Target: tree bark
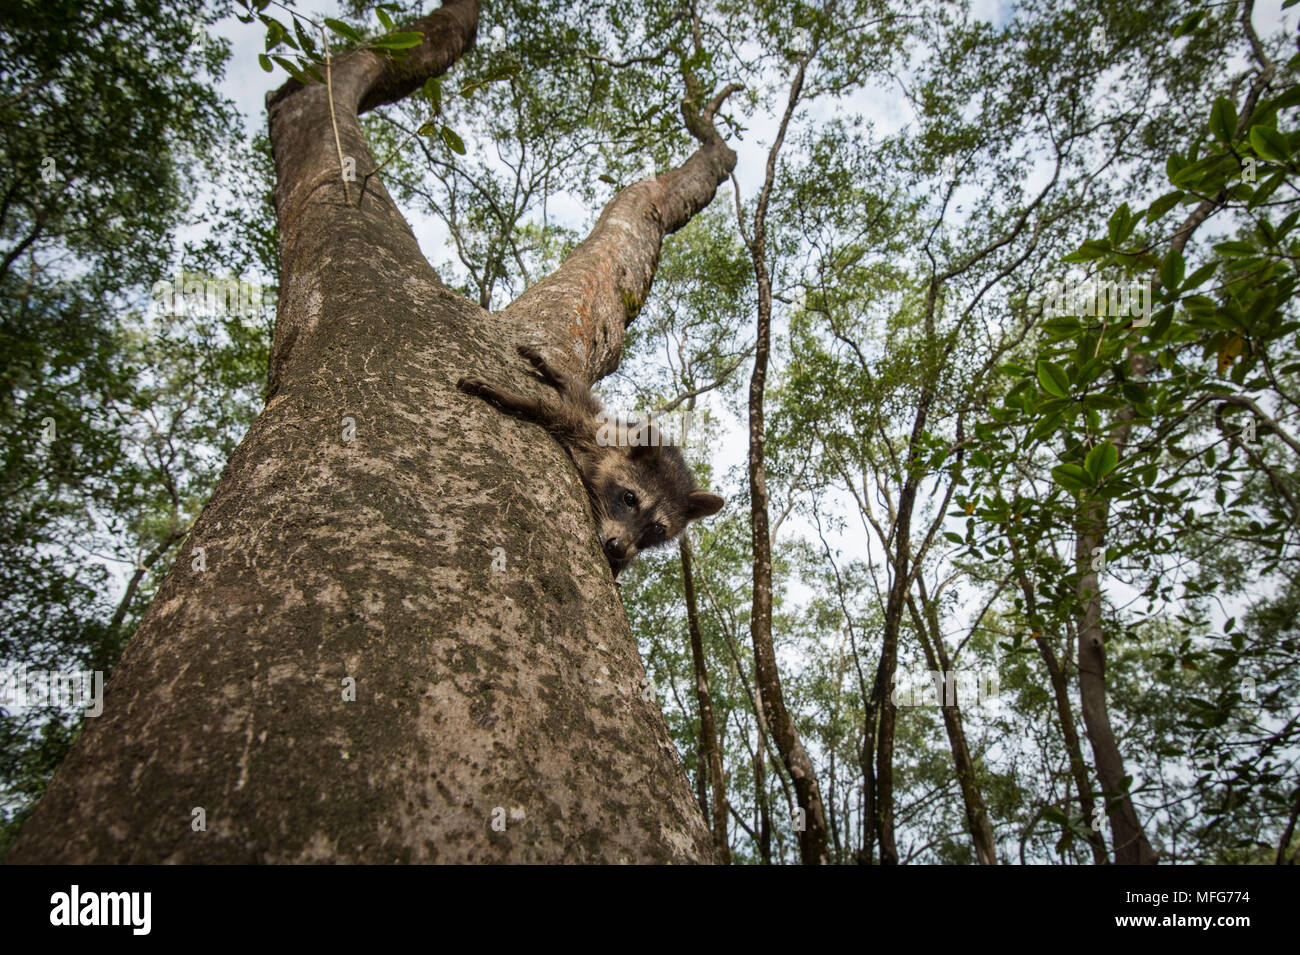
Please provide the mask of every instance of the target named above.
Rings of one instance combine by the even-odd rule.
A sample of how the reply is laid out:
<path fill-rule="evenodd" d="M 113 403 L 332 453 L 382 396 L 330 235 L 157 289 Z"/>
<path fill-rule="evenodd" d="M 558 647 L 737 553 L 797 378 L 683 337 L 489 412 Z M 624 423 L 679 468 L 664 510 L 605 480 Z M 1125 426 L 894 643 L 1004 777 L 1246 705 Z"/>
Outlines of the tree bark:
<path fill-rule="evenodd" d="M 700 716 L 700 776 L 707 775 L 711 789 L 713 842 L 717 859 L 721 864 L 730 864 L 730 857 L 727 827 L 728 812 L 721 752 L 717 732 L 699 621 L 693 575 L 693 558 L 687 531 L 683 531 L 679 544 L 698 707 Z"/>
<path fill-rule="evenodd" d="M 1049 675 L 1058 718 L 1074 784 L 1085 823 L 1089 828 L 1089 844 L 1095 865 L 1109 864 L 1105 843 L 1099 831 L 1092 828 L 1095 809 L 1088 769 L 1084 761 L 1072 709 L 1069 700 L 1068 677 L 1051 644 L 1043 633 L 1035 631 L 1034 638 Z M 1006 537 L 1010 545 L 1027 614 L 1031 619 L 1038 615 L 1036 594 L 1022 563 L 1022 558 L 1013 533 L 1008 529 Z"/>
<path fill-rule="evenodd" d="M 940 701 L 941 711 L 950 745 L 955 772 L 962 795 L 968 827 L 980 865 L 997 865 L 996 843 L 985 803 L 976 781 L 974 768 L 965 734 L 958 699 L 951 704 L 946 700 L 947 674 L 952 671 L 951 660 L 944 645 L 934 604 L 922 594 L 924 614 L 917 607 L 913 597 L 909 592 L 907 603 L 930 669 L 945 675 L 945 698 Z"/>
<path fill-rule="evenodd" d="M 516 344 L 532 343 L 592 381 L 617 366 L 626 325 L 648 293 L 662 239 L 708 203 L 736 157 L 694 109 L 684 109 L 701 146 L 680 168 L 623 190 L 608 203 L 587 240 L 554 272 L 497 315 L 448 289 L 421 255 L 410 229 L 377 177 L 361 177 L 374 166 L 357 114 L 400 98 L 449 67 L 473 43 L 479 12 L 474 0 L 450 0 L 409 28 L 425 32 L 425 42 L 399 63 L 362 49 L 334 59 L 332 80 L 343 155 L 355 157 L 358 177 L 346 202 L 324 86 L 290 83 L 268 98 L 283 272 L 268 404 L 238 448 L 106 689 L 103 716 L 88 723 L 7 859 L 12 862 L 711 862 L 712 842 L 658 707 L 642 697 L 644 669 L 592 525 L 584 488 L 566 453 L 543 432 L 456 390 L 456 379 L 469 372 L 535 389 L 513 352 Z"/>
<path fill-rule="evenodd" d="M 1091 570 L 1093 549 L 1104 544 L 1103 533 L 1107 523 L 1107 508 L 1104 502 L 1086 505 L 1076 537 L 1076 564 L 1080 572 L 1077 590 L 1081 607 L 1077 614 L 1080 705 L 1091 744 L 1098 775 L 1104 790 L 1117 864 L 1155 864 L 1158 858 L 1146 838 L 1123 780 L 1125 776 L 1123 762 L 1109 719 L 1106 700 L 1104 632 L 1101 623 L 1101 594 L 1097 571 Z"/>

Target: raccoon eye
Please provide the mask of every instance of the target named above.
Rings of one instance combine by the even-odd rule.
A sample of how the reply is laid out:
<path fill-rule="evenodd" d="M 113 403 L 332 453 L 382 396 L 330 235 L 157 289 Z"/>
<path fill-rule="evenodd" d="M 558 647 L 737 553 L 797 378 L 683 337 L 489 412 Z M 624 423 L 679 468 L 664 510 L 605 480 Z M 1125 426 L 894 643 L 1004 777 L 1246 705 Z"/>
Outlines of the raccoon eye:
<path fill-rule="evenodd" d="M 626 505 L 631 508 L 635 508 L 637 504 L 637 496 L 631 491 L 625 491 L 623 495 L 623 500 Z"/>
<path fill-rule="evenodd" d="M 660 523 L 655 523 L 652 528 L 652 531 L 655 536 L 660 538 L 664 537 L 666 533 L 666 529 L 664 525 Z"/>

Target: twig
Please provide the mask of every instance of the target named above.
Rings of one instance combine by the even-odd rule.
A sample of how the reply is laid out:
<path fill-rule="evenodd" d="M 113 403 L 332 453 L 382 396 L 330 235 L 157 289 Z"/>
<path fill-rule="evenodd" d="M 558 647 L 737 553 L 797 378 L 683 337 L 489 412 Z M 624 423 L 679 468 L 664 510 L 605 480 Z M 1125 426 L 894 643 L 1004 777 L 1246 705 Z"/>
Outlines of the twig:
<path fill-rule="evenodd" d="M 319 28 L 324 46 L 325 58 L 327 91 L 331 121 L 345 197 L 345 203 L 350 205 L 350 192 L 344 166 L 344 159 L 341 148 L 341 142 L 336 117 L 332 88 L 332 59 L 329 46 L 327 32 L 322 24 Z"/>

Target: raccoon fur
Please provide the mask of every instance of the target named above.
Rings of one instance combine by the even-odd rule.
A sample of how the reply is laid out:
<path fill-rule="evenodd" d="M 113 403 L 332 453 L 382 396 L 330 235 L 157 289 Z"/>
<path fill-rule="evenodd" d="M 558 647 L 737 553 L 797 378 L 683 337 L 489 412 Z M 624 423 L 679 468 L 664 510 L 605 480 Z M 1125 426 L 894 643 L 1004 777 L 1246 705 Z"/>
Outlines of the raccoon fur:
<path fill-rule="evenodd" d="M 530 398 L 475 377 L 461 377 L 456 386 L 466 393 L 481 397 L 504 411 L 544 426 L 568 451 L 578 469 L 592 505 L 604 554 L 616 579 L 641 551 L 672 541 L 691 521 L 715 514 L 726 502 L 719 496 L 698 489 L 678 447 L 663 444 L 658 429 L 650 423 L 635 426 L 625 446 L 599 443 L 598 437 L 604 410 L 585 381 L 554 369 L 535 347 L 521 346 L 517 350 L 555 392 L 555 398 Z"/>

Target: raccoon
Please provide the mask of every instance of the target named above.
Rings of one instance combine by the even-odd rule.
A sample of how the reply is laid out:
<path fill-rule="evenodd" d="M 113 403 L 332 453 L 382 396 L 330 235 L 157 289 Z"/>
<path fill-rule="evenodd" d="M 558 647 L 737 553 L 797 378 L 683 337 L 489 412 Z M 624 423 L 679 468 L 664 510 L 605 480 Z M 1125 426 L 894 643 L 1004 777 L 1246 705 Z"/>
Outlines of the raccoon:
<path fill-rule="evenodd" d="M 725 503 L 721 497 L 698 489 L 679 448 L 664 444 L 657 428 L 651 423 L 636 425 L 628 436 L 627 445 L 601 444 L 598 437 L 604 410 L 585 381 L 557 370 L 532 346 L 519 346 L 517 350 L 556 393 L 555 399 L 534 399 L 496 386 L 478 377 L 462 377 L 456 384 L 461 391 L 484 398 L 502 410 L 545 427 L 568 452 L 577 466 L 592 505 L 604 553 L 615 579 L 641 551 L 672 541 L 690 522 L 717 513 Z"/>

